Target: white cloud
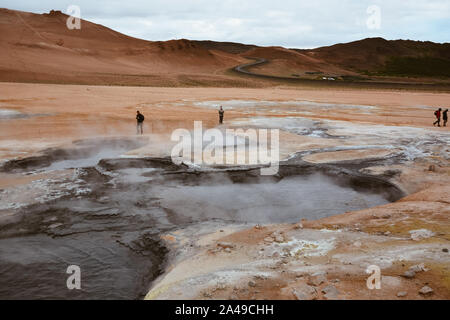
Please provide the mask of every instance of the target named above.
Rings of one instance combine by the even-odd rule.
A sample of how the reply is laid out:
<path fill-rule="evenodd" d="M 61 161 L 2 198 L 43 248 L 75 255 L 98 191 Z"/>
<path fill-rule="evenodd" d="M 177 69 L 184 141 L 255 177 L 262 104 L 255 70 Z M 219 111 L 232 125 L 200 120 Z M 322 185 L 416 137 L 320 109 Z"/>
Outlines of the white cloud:
<path fill-rule="evenodd" d="M 315 1 L 297 0 L 274 1 L 270 0 L 153 0 L 149 1 L 139 0 L 120 1 L 56 0 L 29 1 L 25 0 L 2 0 L 2 6 L 13 9 L 36 12 L 47 12 L 51 9 L 65 10 L 70 4 L 80 5 L 82 17 L 91 21 L 102 24 L 121 32 L 136 37 L 151 40 L 165 40 L 177 38 L 187 38 L 201 40 L 233 41 L 263 45 L 280 45 L 288 47 L 313 47 L 356 40 L 367 37 L 384 37 L 388 39 L 404 38 L 442 42 L 450 42 L 450 0 L 417 0 L 413 1 L 393 0 L 319 0 Z M 381 10 L 381 28 L 377 30 L 368 30 L 366 22 L 368 15 L 366 11 L 370 5 L 378 5 Z"/>

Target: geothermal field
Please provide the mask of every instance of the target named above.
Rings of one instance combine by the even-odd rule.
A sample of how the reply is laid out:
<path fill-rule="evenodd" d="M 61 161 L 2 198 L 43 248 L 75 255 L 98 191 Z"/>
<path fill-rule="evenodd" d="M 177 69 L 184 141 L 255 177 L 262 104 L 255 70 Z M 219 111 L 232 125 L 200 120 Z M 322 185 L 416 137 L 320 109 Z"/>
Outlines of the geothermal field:
<path fill-rule="evenodd" d="M 65 30 L 66 15 L 56 11 L 41 15 L 1 8 L 0 15 L 1 44 L 0 81 L 0 299 L 240 300 L 296 300 L 425 299 L 448 300 L 450 296 L 450 166 L 450 128 L 433 126 L 435 109 L 450 106 L 450 84 L 447 78 L 418 77 L 406 80 L 398 75 L 363 77 L 339 59 L 346 53 L 371 51 L 371 45 L 413 48 L 409 42 L 390 43 L 382 38 L 361 40 L 339 54 L 334 47 L 309 51 L 183 40 L 153 42 L 135 39 L 83 20 L 85 30 Z M 194 143 L 186 153 L 173 152 L 181 145 L 174 135 L 178 130 L 200 139 L 200 161 Z M 73 290 L 68 287 L 69 265 L 81 269 L 81 287 Z M 272 148 L 267 161 L 250 161 L 261 157 L 261 131 L 268 134 L 267 146 Z M 224 138 L 213 141 L 214 154 L 204 148 L 208 131 Z M 380 288 L 372 288 L 367 281 L 373 270 L 379 270 Z M 136 111 L 144 114 L 143 134 L 136 134 Z M 219 124 L 219 106 L 225 111 L 224 122 Z M 213 161 L 219 150 L 226 162 Z M 10 30 L 20 30 L 16 39 Z"/>
<path fill-rule="evenodd" d="M 293 299 L 310 277 L 319 277 L 317 288 L 331 286 L 337 290 L 332 296 L 339 299 L 396 298 L 399 291 L 405 291 L 412 300 L 424 298 L 419 292 L 427 282 L 436 298 L 448 299 L 449 235 L 448 163 L 450 136 L 448 129 L 430 126 L 429 114 L 433 107 L 450 100 L 450 94 L 407 92 L 346 90 L 269 89 L 138 88 L 2 83 L 1 88 L 1 184 L 0 297 L 8 299 L 137 299 L 145 297 L 152 299 Z M 193 129 L 194 120 L 204 120 L 208 127 L 231 128 L 279 128 L 280 163 L 277 175 L 261 176 L 257 165 L 199 166 L 186 160 L 175 164 L 170 157 L 173 144 L 170 133 L 175 128 Z M 379 264 L 387 283 L 376 294 L 366 289 L 366 267 Z M 82 265 L 84 287 L 79 291 L 70 291 L 65 287 L 66 267 L 71 264 Z M 136 136 L 133 116 L 137 107 L 146 117 L 143 136 Z M 402 276 L 410 267 L 425 264 L 426 271 L 417 272 L 413 280 Z M 215 123 L 217 105 L 225 107 L 227 118 L 223 125 Z M 316 298 L 326 298 L 327 293 L 319 293 Z"/>

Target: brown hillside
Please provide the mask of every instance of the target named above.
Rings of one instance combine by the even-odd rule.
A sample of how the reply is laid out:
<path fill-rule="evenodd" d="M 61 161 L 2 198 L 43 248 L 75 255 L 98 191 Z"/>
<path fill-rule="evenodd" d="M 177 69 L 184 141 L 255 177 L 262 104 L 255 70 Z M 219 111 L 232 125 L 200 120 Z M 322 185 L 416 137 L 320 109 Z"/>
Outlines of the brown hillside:
<path fill-rule="evenodd" d="M 393 58 L 404 58 L 408 57 L 415 58 L 423 58 L 428 57 L 436 59 L 450 60 L 450 43 L 439 44 L 439 43 L 404 40 L 393 40 L 389 41 L 382 38 L 370 38 L 357 41 L 309 50 L 295 50 L 317 59 L 321 59 L 340 67 L 356 71 L 378 71 L 384 68 L 387 62 Z"/>
<path fill-rule="evenodd" d="M 217 53 L 204 48 L 189 40 L 175 40 L 164 42 L 154 42 L 137 39 L 121 34 L 103 26 L 82 20 L 80 30 L 69 30 L 66 26 L 67 15 L 54 10 L 49 14 L 36 14 L 5 9 L 0 9 L 0 44 L 2 48 L 0 52 L 0 81 L 22 81 L 107 84 L 121 84 L 134 83 L 151 84 L 155 82 L 170 85 L 178 85 L 179 77 L 188 77 L 192 78 L 218 74 L 246 60 L 241 57 L 224 52 Z M 221 81 L 220 76 L 216 81 Z"/>

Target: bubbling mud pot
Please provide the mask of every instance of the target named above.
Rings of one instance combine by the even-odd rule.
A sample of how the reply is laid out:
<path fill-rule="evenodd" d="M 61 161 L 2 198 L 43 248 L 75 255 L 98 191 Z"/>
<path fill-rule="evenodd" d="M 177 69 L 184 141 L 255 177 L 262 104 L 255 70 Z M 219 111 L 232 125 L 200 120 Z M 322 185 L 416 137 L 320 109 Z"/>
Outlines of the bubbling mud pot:
<path fill-rule="evenodd" d="M 0 299 L 140 299 L 146 294 L 153 280 L 164 271 L 168 252 L 159 239 L 160 234 L 181 227 L 213 220 L 224 224 L 297 222 L 303 218 L 315 219 L 355 210 L 363 209 L 399 199 L 404 194 L 386 179 L 358 173 L 347 162 L 345 167 L 308 164 L 297 157 L 281 164 L 279 174 L 271 177 L 261 177 L 259 168 L 235 167 L 231 169 L 213 169 L 196 170 L 183 165 L 177 166 L 167 158 L 118 158 L 123 153 L 146 142 L 137 138 L 96 142 L 77 141 L 75 150 L 48 150 L 40 156 L 6 162 L 0 171 L 28 174 L 73 168 L 71 178 L 50 181 L 51 188 L 65 188 L 66 192 L 48 201 L 37 201 L 22 207 L 0 210 Z M 68 265 L 78 265 L 81 269 L 81 290 L 68 290 L 66 286 Z M 0 194 L 2 203 L 9 199 Z M 71 183 L 76 187 L 67 188 Z"/>

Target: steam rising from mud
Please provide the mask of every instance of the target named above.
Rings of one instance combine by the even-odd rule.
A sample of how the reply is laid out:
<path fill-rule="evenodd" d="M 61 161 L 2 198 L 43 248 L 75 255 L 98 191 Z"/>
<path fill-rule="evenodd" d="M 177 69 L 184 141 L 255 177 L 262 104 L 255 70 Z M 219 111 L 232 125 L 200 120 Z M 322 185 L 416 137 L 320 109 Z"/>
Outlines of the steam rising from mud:
<path fill-rule="evenodd" d="M 66 150 L 54 149 L 48 150 L 41 156 L 7 162 L 0 169 L 4 172 L 18 172 L 25 173 L 73 168 L 73 177 L 49 182 L 53 188 L 64 188 L 65 193 L 48 201 L 37 201 L 16 209 L 10 208 L 14 214 L 0 218 L 0 299 L 25 299 L 137 299 L 143 297 L 153 280 L 164 270 L 167 251 L 158 239 L 161 233 L 195 223 L 214 221 L 222 223 L 249 223 L 296 222 L 303 218 L 314 219 L 382 204 L 398 198 L 401 194 L 394 186 L 381 179 L 359 174 L 337 167 L 320 166 L 292 161 L 281 166 L 278 176 L 260 177 L 258 168 L 235 167 L 231 169 L 194 170 L 185 166 L 173 164 L 169 158 L 145 158 L 139 159 L 117 158 L 124 152 L 141 146 L 147 141 L 139 139 L 118 139 L 94 142 L 78 141 L 75 148 Z M 82 291 L 69 291 L 66 287 L 66 267 L 73 264 L 80 265 L 82 272 Z M 88 190 L 81 194 L 78 189 Z M 68 188 L 72 183 L 76 188 Z"/>
<path fill-rule="evenodd" d="M 347 187 L 337 185 L 331 178 L 319 173 L 306 176 L 295 176 L 283 178 L 279 181 L 255 181 L 248 183 L 234 183 L 222 175 L 213 178 L 208 183 L 197 185 L 171 185 L 167 187 L 159 186 L 151 188 L 153 194 L 161 199 L 161 205 L 193 221 L 200 219 L 222 219 L 236 222 L 275 223 L 297 222 L 303 218 L 310 219 L 318 219 L 336 214 L 375 206 L 389 202 L 381 194 L 362 193 Z"/>

